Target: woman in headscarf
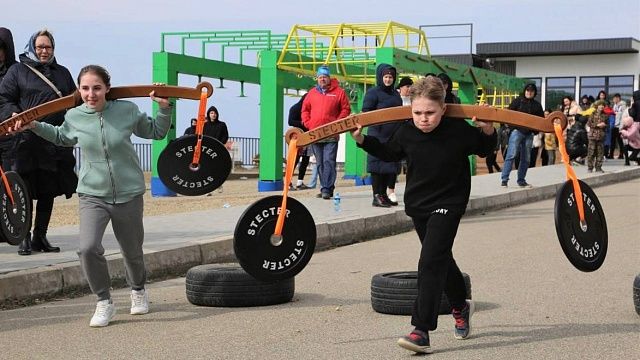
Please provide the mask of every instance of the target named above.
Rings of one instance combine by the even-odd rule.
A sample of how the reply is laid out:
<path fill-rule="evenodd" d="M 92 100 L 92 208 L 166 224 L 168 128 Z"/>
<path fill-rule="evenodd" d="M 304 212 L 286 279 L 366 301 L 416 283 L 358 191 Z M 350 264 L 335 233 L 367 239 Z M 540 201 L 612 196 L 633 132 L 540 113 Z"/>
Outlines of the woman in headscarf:
<path fill-rule="evenodd" d="M 58 147 L 35 135 L 30 130 L 13 136 L 13 156 L 11 160 L 11 169 L 18 172 L 27 184 L 31 198 L 36 200 L 36 209 L 33 226 L 33 237 L 30 232 L 20 245 L 18 253 L 22 255 L 30 255 L 31 251 L 58 252 L 61 248 L 52 246 L 46 237 L 55 197 L 63 194 L 69 199 L 75 191 L 78 179 L 74 171 L 75 161 L 72 148 Z M 23 53 L 19 55 L 20 62 L 9 69 L 0 85 L 0 114 L 3 119 L 49 101 L 72 94 L 76 89 L 72 76 L 67 68 L 57 63 L 55 56 L 55 41 L 49 30 L 40 30 L 33 34 L 29 40 Z M 64 111 L 43 117 L 40 121 L 59 126 L 64 120 Z"/>

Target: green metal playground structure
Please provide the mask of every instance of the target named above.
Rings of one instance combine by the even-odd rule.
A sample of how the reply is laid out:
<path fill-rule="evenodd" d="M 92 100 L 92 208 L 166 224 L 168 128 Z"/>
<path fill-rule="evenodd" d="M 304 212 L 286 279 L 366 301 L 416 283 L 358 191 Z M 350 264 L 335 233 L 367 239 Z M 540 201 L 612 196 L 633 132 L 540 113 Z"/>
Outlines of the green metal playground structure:
<path fill-rule="evenodd" d="M 290 91 L 307 90 L 314 86 L 316 70 L 321 65 L 327 65 L 349 95 L 353 112 L 360 112 L 364 94 L 369 86 L 375 85 L 375 69 L 378 63 L 387 63 L 395 66 L 400 76 L 420 77 L 427 73 L 447 73 L 452 79 L 463 104 L 473 104 L 480 101 L 502 108 L 525 86 L 523 79 L 431 57 L 425 34 L 422 30 L 394 22 L 370 23 L 323 25 L 294 25 L 288 34 L 273 34 L 268 30 L 242 31 L 182 32 L 161 33 L 161 50 L 153 53 L 153 81 L 178 86 L 178 74 L 218 79 L 222 88 L 225 80 L 240 82 L 240 96 L 244 96 L 244 83 L 260 85 L 260 149 L 258 190 L 263 191 L 283 190 L 283 97 Z M 354 178 L 357 184 L 363 184 L 366 174 L 366 154 L 347 135 L 345 147 L 345 178 Z M 154 196 L 171 196 L 175 195 L 161 183 L 154 165 L 152 176 L 151 191 Z M 166 139 L 153 141 L 153 164 L 156 164 L 160 153 L 176 136 L 174 125 Z M 257 66 L 245 65 L 244 61 L 246 52 L 257 53 Z M 212 59 L 207 55 L 212 47 L 218 51 L 219 59 Z M 181 48 L 177 53 L 166 51 L 170 44 Z M 231 49 L 235 50 L 235 61 L 225 59 Z M 198 54 L 186 53 L 195 48 L 200 49 Z M 471 172 L 475 171 L 475 162 L 473 158 Z M 158 110 L 154 103 L 154 113 Z"/>

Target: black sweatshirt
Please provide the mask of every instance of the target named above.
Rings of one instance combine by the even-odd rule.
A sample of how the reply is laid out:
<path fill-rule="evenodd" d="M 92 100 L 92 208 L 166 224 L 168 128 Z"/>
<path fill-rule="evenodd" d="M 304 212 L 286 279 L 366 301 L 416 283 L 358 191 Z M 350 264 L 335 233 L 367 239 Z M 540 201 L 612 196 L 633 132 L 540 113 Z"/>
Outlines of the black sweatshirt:
<path fill-rule="evenodd" d="M 495 130 L 492 135 L 484 135 L 481 130 L 459 119 L 442 118 L 441 123 L 431 132 L 425 133 L 415 127 L 413 121 L 404 122 L 386 144 L 382 144 L 375 138 L 366 135 L 363 143 L 359 146 L 369 153 L 385 161 L 398 161 L 407 158 L 407 174 L 404 200 L 406 215 L 419 218 L 425 217 L 431 212 L 442 207 L 453 206 L 465 208 L 469 200 L 471 183 L 470 167 L 468 156 L 474 154 L 484 157 L 495 148 L 497 138 Z"/>

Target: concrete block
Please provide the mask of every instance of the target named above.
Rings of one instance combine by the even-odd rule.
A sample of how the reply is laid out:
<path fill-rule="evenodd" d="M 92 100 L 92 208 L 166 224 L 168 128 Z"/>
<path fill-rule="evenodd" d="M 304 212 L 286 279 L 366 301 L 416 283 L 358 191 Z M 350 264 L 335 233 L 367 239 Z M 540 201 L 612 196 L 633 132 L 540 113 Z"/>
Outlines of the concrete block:
<path fill-rule="evenodd" d="M 226 262 L 237 262 L 233 247 L 233 236 L 222 236 L 209 241 L 199 243 L 201 255 L 201 263 L 206 264 Z"/>
<path fill-rule="evenodd" d="M 365 228 L 365 223 L 364 218 L 353 218 L 348 220 L 337 220 L 328 222 L 331 242 L 334 246 L 341 246 L 351 244 L 362 240 Z"/>
<path fill-rule="evenodd" d="M 526 190 L 519 189 L 517 190 L 511 191 L 507 194 L 509 194 L 509 201 L 508 206 L 514 206 L 524 204 L 528 202 L 528 198 Z"/>
<path fill-rule="evenodd" d="M 54 266 L 48 266 L 41 268 L 24 270 L 0 275 L 0 302 L 9 301 L 12 299 L 29 299 L 41 296 L 48 296 L 53 295 L 62 291 L 63 285 L 62 273 L 58 267 Z"/>
<path fill-rule="evenodd" d="M 327 223 L 316 224 L 316 251 L 320 251 L 329 249 L 333 247 L 331 240 L 331 236 L 329 226 Z"/>
<path fill-rule="evenodd" d="M 180 275 L 185 274 L 187 270 L 196 265 L 200 265 L 202 261 L 200 245 L 186 245 L 181 247 L 153 252 L 145 254 L 145 265 L 147 270 L 148 278 L 162 278 L 168 275 Z"/>
<path fill-rule="evenodd" d="M 407 215 L 404 210 L 397 210 L 394 214 L 396 219 L 394 223 L 395 224 L 394 228 L 396 233 L 401 233 L 415 230 L 414 229 L 413 222 L 411 218 Z"/>
<path fill-rule="evenodd" d="M 382 214 L 384 215 L 369 216 L 364 218 L 364 231 L 362 235 L 363 240 L 368 240 L 375 239 L 390 235 L 396 233 L 396 223 L 399 219 L 393 214 Z"/>
<path fill-rule="evenodd" d="M 62 272 L 63 286 L 63 291 L 68 292 L 75 291 L 83 289 L 88 289 L 88 283 L 79 263 L 80 262 L 72 262 L 59 265 L 60 271 Z"/>

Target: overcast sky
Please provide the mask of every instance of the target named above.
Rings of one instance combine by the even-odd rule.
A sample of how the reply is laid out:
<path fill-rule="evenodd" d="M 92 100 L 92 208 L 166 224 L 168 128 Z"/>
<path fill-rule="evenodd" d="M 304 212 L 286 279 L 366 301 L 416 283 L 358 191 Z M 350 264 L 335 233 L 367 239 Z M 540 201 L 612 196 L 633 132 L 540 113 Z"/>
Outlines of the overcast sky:
<path fill-rule="evenodd" d="M 449 1 L 410 0 L 400 1 L 289 1 L 205 1 L 183 0 L 176 1 L 122 0 L 111 0 L 100 2 L 86 2 L 66 0 L 4 0 L 0 8 L 0 26 L 9 28 L 13 33 L 17 54 L 22 51 L 30 35 L 38 29 L 46 27 L 53 32 L 56 42 L 56 57 L 59 63 L 68 67 L 74 77 L 82 66 L 92 63 L 101 64 L 111 72 L 113 86 L 150 83 L 152 75 L 152 52 L 160 50 L 160 32 L 176 31 L 259 30 L 270 30 L 275 34 L 287 34 L 294 24 L 326 24 L 394 21 L 412 26 L 453 23 L 473 23 L 473 44 L 487 42 L 584 39 L 591 38 L 632 37 L 640 39 L 640 0 L 612 2 L 590 0 L 574 1 L 527 0 Z M 258 137 L 258 88 L 250 85 L 245 90 L 247 98 L 239 98 L 239 86 L 224 82 L 228 89 L 217 90 L 209 103 L 218 106 L 223 121 L 227 122 L 231 136 Z M 428 43 L 434 53 L 464 52 L 469 46 L 465 40 L 433 40 Z M 178 104 L 178 133 L 182 132 L 197 108 L 185 100 Z M 180 85 L 190 86 L 196 83 L 195 79 L 182 76 Z M 138 100 L 138 104 L 146 111 L 150 110 L 150 102 Z M 298 99 L 285 97 L 285 110 Z M 461 29 L 449 29 L 459 35 Z"/>

